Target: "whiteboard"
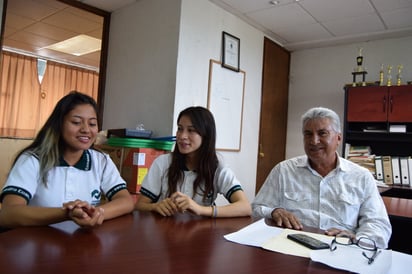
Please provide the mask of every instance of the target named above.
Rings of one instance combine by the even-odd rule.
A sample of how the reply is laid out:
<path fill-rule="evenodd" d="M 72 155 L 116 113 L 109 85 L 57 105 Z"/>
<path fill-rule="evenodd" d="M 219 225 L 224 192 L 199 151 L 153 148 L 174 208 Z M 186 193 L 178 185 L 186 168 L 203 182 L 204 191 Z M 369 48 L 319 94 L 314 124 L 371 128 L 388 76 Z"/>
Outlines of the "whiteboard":
<path fill-rule="evenodd" d="M 225 68 L 221 66 L 221 62 L 210 59 L 209 76 L 208 99 L 208 108 L 214 116 L 216 124 L 216 130 L 217 134 L 216 141 L 216 150 L 240 151 L 241 147 L 242 119 L 243 115 L 243 104 L 245 77 L 245 72 L 241 70 L 237 72 Z"/>

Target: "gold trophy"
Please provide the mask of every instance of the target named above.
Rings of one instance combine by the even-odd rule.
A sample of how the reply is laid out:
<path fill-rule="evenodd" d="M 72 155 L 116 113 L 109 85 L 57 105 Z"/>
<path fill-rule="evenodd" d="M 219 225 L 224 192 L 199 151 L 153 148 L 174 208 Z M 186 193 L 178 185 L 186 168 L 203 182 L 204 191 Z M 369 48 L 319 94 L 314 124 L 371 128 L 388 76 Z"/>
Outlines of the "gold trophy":
<path fill-rule="evenodd" d="M 403 69 L 403 65 L 398 65 L 397 80 L 397 86 L 400 86 L 401 84 L 401 77 L 402 79 L 401 70 Z"/>
<path fill-rule="evenodd" d="M 391 86 L 392 84 L 392 79 L 391 72 L 393 67 L 390 65 L 386 68 L 388 69 L 387 76 L 387 86 Z"/>

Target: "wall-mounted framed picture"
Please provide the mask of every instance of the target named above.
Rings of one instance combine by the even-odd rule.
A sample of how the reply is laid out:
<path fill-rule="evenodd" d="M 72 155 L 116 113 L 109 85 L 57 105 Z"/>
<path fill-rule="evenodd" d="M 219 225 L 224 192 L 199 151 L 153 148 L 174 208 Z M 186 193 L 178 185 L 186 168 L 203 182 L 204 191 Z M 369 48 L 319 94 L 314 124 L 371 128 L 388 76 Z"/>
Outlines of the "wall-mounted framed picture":
<path fill-rule="evenodd" d="M 222 67 L 224 67 L 232 70 L 238 72 L 240 71 L 240 39 L 224 31 L 222 33 Z"/>

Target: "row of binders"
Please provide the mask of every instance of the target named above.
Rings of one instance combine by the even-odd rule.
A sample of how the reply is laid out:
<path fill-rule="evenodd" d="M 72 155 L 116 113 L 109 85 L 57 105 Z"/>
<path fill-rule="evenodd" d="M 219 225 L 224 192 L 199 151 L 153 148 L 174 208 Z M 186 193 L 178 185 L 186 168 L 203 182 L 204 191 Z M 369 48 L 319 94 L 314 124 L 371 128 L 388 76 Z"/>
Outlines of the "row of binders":
<path fill-rule="evenodd" d="M 345 158 L 366 168 L 370 171 L 377 181 L 390 185 L 405 185 L 412 186 L 412 156 L 406 156 L 402 157 L 398 156 L 377 156 L 371 153 L 371 146 L 351 146 L 348 142 L 345 145 Z"/>
<path fill-rule="evenodd" d="M 399 157 L 397 156 L 375 156 L 375 176 L 377 180 L 383 182 L 388 185 L 412 185 L 412 156 Z"/>

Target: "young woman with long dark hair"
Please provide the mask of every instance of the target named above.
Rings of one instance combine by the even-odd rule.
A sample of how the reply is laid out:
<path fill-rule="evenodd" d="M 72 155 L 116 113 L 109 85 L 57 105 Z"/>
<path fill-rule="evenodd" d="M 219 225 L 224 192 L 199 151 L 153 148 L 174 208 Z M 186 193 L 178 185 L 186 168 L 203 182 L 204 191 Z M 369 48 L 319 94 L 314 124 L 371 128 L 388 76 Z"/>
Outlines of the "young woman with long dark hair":
<path fill-rule="evenodd" d="M 232 171 L 223 165 L 221 160 L 217 156 L 215 147 L 216 141 L 216 127 L 212 113 L 204 107 L 189 107 L 180 113 L 177 120 L 176 145 L 172 153 L 159 156 L 153 163 L 142 183 L 141 193 L 135 208 L 142 211 L 153 211 L 165 216 L 171 216 L 178 212 L 189 212 L 196 215 L 215 217 L 247 216 L 251 214 L 251 206 L 239 182 Z M 218 194 L 223 194 L 230 204 L 217 207 L 214 202 Z"/>

